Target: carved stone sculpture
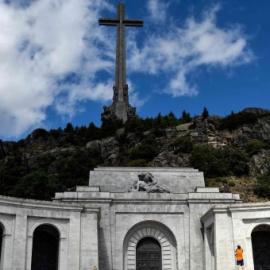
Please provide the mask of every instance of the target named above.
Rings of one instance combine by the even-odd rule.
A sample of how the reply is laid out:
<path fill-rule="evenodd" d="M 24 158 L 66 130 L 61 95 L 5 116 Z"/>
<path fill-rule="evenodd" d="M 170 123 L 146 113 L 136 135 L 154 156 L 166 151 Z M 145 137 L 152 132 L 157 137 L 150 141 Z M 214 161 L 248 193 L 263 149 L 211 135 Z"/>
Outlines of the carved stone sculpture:
<path fill-rule="evenodd" d="M 155 180 L 154 181 L 154 177 L 151 173 L 147 172 L 146 173 L 142 173 L 138 175 L 139 180 L 135 181 L 129 191 L 132 192 L 138 192 L 143 191 L 149 193 L 169 193 L 171 192 L 159 186 Z"/>

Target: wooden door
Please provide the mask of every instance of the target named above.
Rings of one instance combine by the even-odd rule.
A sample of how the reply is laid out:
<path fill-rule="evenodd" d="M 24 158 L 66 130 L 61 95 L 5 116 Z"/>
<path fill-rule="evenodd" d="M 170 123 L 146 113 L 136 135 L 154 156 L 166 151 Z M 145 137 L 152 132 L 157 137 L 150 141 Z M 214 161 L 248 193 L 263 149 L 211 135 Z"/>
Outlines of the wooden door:
<path fill-rule="evenodd" d="M 161 249 L 160 245 L 157 240 L 156 240 L 152 238 L 144 238 L 138 243 L 137 247 L 136 260 L 137 270 L 162 270 L 161 261 Z"/>

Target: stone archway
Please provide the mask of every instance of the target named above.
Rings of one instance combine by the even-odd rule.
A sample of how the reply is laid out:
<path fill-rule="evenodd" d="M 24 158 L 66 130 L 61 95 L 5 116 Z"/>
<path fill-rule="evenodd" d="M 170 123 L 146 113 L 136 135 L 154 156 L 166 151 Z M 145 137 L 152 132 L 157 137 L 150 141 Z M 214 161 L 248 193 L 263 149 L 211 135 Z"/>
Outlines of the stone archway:
<path fill-rule="evenodd" d="M 52 225 L 45 224 L 37 227 L 34 232 L 32 252 L 32 257 L 31 270 L 57 270 L 58 268 L 59 245 L 59 241 L 60 237 L 59 231 Z"/>
<path fill-rule="evenodd" d="M 254 228 L 251 235 L 252 239 L 253 261 L 254 259 L 254 270 L 259 270 L 270 269 L 270 226 L 265 224 L 261 224 L 263 225 L 259 225 Z"/>
<path fill-rule="evenodd" d="M 161 261 L 162 269 L 173 270 L 177 269 L 177 258 L 176 254 L 177 250 L 177 246 L 175 238 L 172 232 L 164 225 L 160 223 L 152 221 L 146 221 L 136 225 L 130 229 L 125 238 L 123 247 L 124 251 L 124 270 L 137 270 L 137 246 L 142 239 L 146 238 L 150 238 L 154 239 L 159 243 L 161 250 Z"/>

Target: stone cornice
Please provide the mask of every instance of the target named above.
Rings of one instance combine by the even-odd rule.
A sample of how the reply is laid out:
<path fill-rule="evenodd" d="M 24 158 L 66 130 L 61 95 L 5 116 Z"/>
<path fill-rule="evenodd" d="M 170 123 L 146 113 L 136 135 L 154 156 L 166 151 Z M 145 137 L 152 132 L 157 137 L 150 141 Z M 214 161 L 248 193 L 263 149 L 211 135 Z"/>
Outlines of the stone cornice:
<path fill-rule="evenodd" d="M 95 208 L 85 207 L 84 205 L 76 203 L 77 204 L 69 203 L 57 202 L 53 202 L 37 200 L 24 199 L 20 198 L 16 198 L 4 196 L 0 196 L 0 206 L 4 206 L 29 209 L 42 210 L 68 211 L 79 212 L 87 210 L 88 211 L 99 212 L 99 208 Z"/>

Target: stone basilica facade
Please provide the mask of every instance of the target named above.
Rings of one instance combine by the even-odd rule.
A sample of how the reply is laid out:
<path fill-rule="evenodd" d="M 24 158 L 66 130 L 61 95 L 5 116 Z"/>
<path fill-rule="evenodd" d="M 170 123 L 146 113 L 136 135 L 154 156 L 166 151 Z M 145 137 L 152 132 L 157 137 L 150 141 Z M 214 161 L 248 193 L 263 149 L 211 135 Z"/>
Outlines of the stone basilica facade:
<path fill-rule="evenodd" d="M 205 187 L 203 173 L 194 169 L 184 168 L 116 168 L 102 167 L 90 172 L 89 186 L 81 186 L 74 192 L 56 193 L 52 202 L 28 200 L 6 197 L 0 197 L 0 270 L 143 270 L 194 270 L 235 269 L 234 249 L 240 244 L 244 250 L 245 269 L 269 269 L 270 231 L 270 204 L 242 204 L 239 195 L 228 193 L 219 193 L 218 189 Z M 146 174 L 152 177 L 145 179 L 137 177 Z"/>

